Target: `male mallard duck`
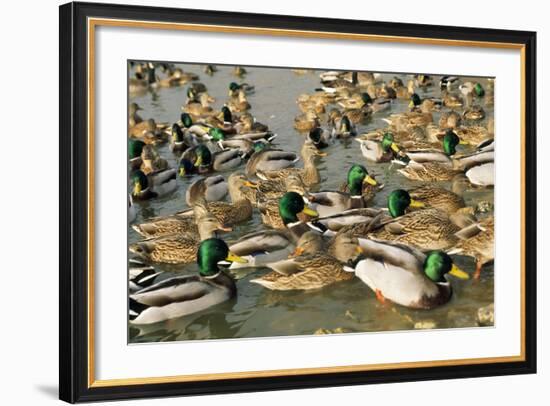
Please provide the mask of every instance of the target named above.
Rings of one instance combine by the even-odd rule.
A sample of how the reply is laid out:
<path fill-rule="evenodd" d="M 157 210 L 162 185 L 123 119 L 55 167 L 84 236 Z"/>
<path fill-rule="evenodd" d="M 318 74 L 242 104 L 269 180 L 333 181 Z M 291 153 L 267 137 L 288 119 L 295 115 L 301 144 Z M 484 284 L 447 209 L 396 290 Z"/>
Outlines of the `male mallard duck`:
<path fill-rule="evenodd" d="M 128 85 L 129 93 L 134 94 L 139 93 L 143 93 L 158 86 L 157 79 L 154 65 L 151 63 L 147 63 L 144 68 L 141 64 L 140 66 L 140 70 L 136 70 L 135 77 L 130 77 Z M 146 70 L 141 72 L 141 69 Z"/>
<path fill-rule="evenodd" d="M 414 111 L 429 113 L 441 110 L 442 101 L 438 99 L 432 98 L 427 98 L 421 99 L 417 93 L 413 93 L 410 98 L 409 107 Z"/>
<path fill-rule="evenodd" d="M 332 132 L 332 136 L 335 138 L 347 138 L 351 136 L 355 136 L 357 133 L 355 126 L 351 122 L 347 115 L 344 114 L 341 118 L 334 121 L 334 126 Z"/>
<path fill-rule="evenodd" d="M 424 203 L 417 202 L 411 198 L 410 194 L 406 190 L 398 189 L 391 192 L 388 198 L 388 209 L 392 219 L 388 220 L 384 219 L 378 225 L 373 224 L 373 230 L 369 232 L 369 236 L 380 240 L 404 243 L 415 247 L 422 250 L 427 250 L 446 249 L 456 244 L 457 238 L 454 234 L 460 230 L 455 224 L 451 222 L 447 213 L 441 210 L 434 208 L 426 208 L 406 213 L 406 210 L 410 207 L 425 207 Z"/>
<path fill-rule="evenodd" d="M 318 149 L 322 149 L 326 148 L 333 143 L 333 139 L 330 132 L 328 130 L 324 130 L 320 127 L 316 127 L 309 132 L 307 136 L 307 142 L 313 145 Z"/>
<path fill-rule="evenodd" d="M 186 192 L 186 203 L 191 207 L 197 200 L 204 199 L 208 202 L 218 201 L 223 199 L 228 194 L 228 185 L 222 175 L 214 175 L 198 179 L 189 186 Z"/>
<path fill-rule="evenodd" d="M 476 121 L 481 120 L 486 117 L 485 116 L 485 112 L 484 110 L 481 106 L 477 105 L 473 105 L 473 106 L 465 110 L 463 114 L 463 118 L 467 120 Z"/>
<path fill-rule="evenodd" d="M 179 162 L 179 168 L 178 170 L 179 176 L 184 176 L 193 173 L 208 173 L 214 171 L 226 171 L 237 168 L 242 162 L 242 158 L 239 150 L 234 149 L 224 150 L 213 154 L 208 147 L 202 144 L 195 147 L 187 149 L 182 155 Z"/>
<path fill-rule="evenodd" d="M 494 217 L 487 217 L 479 222 L 463 229 L 456 234 L 461 239 L 452 249 L 447 252 L 451 255 L 462 255 L 474 257 L 476 261 L 476 270 L 474 274 L 474 279 L 478 279 L 483 265 L 494 260 Z"/>
<path fill-rule="evenodd" d="M 359 261 L 355 267 L 355 275 L 374 291 L 381 302 L 388 299 L 397 304 L 414 309 L 431 309 L 444 304 L 450 300 L 452 293 L 452 287 L 445 277 L 446 273 L 462 279 L 469 279 L 468 274 L 458 268 L 447 254 L 441 251 L 432 251 L 426 255 L 415 249 L 402 244 L 376 241 L 365 239 L 359 239 L 359 244 L 366 258 Z"/>
<path fill-rule="evenodd" d="M 301 155 L 304 162 L 304 168 L 286 168 L 278 170 L 269 170 L 265 171 L 257 168 L 256 175 L 260 178 L 267 181 L 273 180 L 284 179 L 293 174 L 298 175 L 302 181 L 304 185 L 308 188 L 319 183 L 321 179 L 316 163 L 317 158 L 326 156 L 326 154 L 321 152 L 312 144 L 307 143 L 303 143 L 301 150 Z"/>
<path fill-rule="evenodd" d="M 130 318 L 134 324 L 150 324 L 191 314 L 204 310 L 233 298 L 236 294 L 235 282 L 218 268 L 218 262 L 222 261 L 237 262 L 245 261 L 231 252 L 223 240 L 213 238 L 202 241 L 196 253 L 196 259 L 199 269 L 199 274 L 174 277 L 163 281 L 130 295 Z"/>
<path fill-rule="evenodd" d="M 214 73 L 218 71 L 217 67 L 214 65 L 205 65 L 203 68 L 203 72 L 210 76 L 213 76 Z"/>
<path fill-rule="evenodd" d="M 279 171 L 295 164 L 298 160 L 297 154 L 293 152 L 289 152 L 277 149 L 267 148 L 263 148 L 253 153 L 247 163 L 245 171 L 248 177 L 256 176 L 257 171 L 261 171 L 265 172 L 270 171 Z"/>
<path fill-rule="evenodd" d="M 301 254 L 290 258 L 265 265 L 274 271 L 250 281 L 259 284 L 271 290 L 303 290 L 318 289 L 332 284 L 337 282 L 350 280 L 354 277 L 354 273 L 345 270 L 343 262 L 335 257 L 327 253 L 322 251 L 310 253 L 302 253 L 308 248 L 314 250 L 317 248 L 318 241 L 310 231 L 302 236 L 298 246 L 301 248 Z M 357 255 L 356 244 L 352 244 L 350 239 L 341 238 L 334 242 L 335 245 L 341 245 L 347 243 L 352 246 L 351 251 Z M 332 252 L 348 251 L 346 248 L 334 247 Z M 308 247 L 309 243 L 314 246 Z"/>
<path fill-rule="evenodd" d="M 254 86 L 250 85 L 247 83 L 242 83 L 238 84 L 235 82 L 231 82 L 228 87 L 229 91 L 229 96 L 232 97 L 236 97 L 240 91 L 244 92 L 246 94 L 250 94 L 254 92 L 255 88 Z"/>
<path fill-rule="evenodd" d="M 440 89 L 443 90 L 453 90 L 459 87 L 460 81 L 459 77 L 453 76 L 442 76 L 439 83 L 440 85 Z"/>
<path fill-rule="evenodd" d="M 394 135 L 390 132 L 385 132 L 381 141 L 360 138 L 356 139 L 360 144 L 360 148 L 363 156 L 368 160 L 374 162 L 389 162 L 394 158 L 394 154 L 401 152 L 394 141 Z"/>
<path fill-rule="evenodd" d="M 139 169 L 133 171 L 130 175 L 131 182 L 133 186 L 131 194 L 133 199 L 136 201 L 141 201 L 163 196 L 172 192 L 177 188 L 176 175 L 176 171 L 173 169 L 168 169 L 155 173 L 151 173 L 148 177 Z"/>
<path fill-rule="evenodd" d="M 482 85 L 478 82 L 474 83 L 474 82 L 469 81 L 464 83 L 459 86 L 460 91 L 463 95 L 469 107 L 472 104 L 474 97 L 482 97 L 485 95 L 485 91 Z"/>
<path fill-rule="evenodd" d="M 129 138 L 128 143 L 128 154 L 130 167 L 132 170 L 139 169 L 141 166 L 142 161 L 141 160 L 141 156 L 143 148 L 146 144 L 141 140 Z"/>
<path fill-rule="evenodd" d="M 403 156 L 406 156 L 406 163 L 413 161 L 420 164 L 429 163 L 438 163 L 452 167 L 453 165 L 453 161 L 452 157 L 456 154 L 456 147 L 460 144 L 467 144 L 460 139 L 453 130 L 447 130 L 441 142 L 442 150 L 428 149 L 417 149 L 405 151 L 402 151 L 401 156 L 401 162 L 403 162 Z"/>
<path fill-rule="evenodd" d="M 260 211 L 263 223 L 275 229 L 281 229 L 288 228 L 297 239 L 305 232 L 310 230 L 309 226 L 297 217 L 300 216 L 309 218 L 319 216 L 316 211 L 305 205 L 303 197 L 299 194 L 295 192 L 287 192 L 278 200 L 274 199 L 258 203 L 258 208 Z"/>
<path fill-rule="evenodd" d="M 364 185 L 376 186 L 379 184 L 368 173 L 367 169 L 361 165 L 353 164 L 347 173 L 347 192 L 341 191 L 322 191 L 308 194 L 307 198 L 312 202 L 311 207 L 318 212 L 320 216 L 327 216 L 351 209 L 365 207 L 367 202 L 374 197 L 375 191 L 369 188 L 365 191 Z"/>

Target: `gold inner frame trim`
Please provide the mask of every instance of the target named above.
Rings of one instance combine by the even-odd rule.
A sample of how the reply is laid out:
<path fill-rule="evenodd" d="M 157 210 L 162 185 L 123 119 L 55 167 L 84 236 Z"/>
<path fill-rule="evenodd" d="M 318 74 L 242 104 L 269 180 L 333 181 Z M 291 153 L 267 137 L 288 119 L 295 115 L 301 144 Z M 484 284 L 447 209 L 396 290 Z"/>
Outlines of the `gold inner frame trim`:
<path fill-rule="evenodd" d="M 385 370 L 400 368 L 416 368 L 500 363 L 525 361 L 525 221 L 525 143 L 526 132 L 525 113 L 526 94 L 525 77 L 526 50 L 524 44 L 412 37 L 315 31 L 217 25 L 177 23 L 113 19 L 88 18 L 88 25 L 88 156 L 88 327 L 88 388 L 94 388 L 132 385 L 153 384 L 234 379 L 274 377 Z M 94 328 L 95 318 L 94 237 L 95 148 L 95 28 L 98 26 L 123 27 L 204 32 L 230 33 L 253 35 L 349 40 L 422 45 L 474 47 L 519 50 L 521 69 L 521 120 L 521 230 L 520 309 L 520 336 L 521 346 L 519 355 L 511 356 L 390 363 L 272 370 L 214 373 L 154 377 L 95 380 L 95 339 Z"/>

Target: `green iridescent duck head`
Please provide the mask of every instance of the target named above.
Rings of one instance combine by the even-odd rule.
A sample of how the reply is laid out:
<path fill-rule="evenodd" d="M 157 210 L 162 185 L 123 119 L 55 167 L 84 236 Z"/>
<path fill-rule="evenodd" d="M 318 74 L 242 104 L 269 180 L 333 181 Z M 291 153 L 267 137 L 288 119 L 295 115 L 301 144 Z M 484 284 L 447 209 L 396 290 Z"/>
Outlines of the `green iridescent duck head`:
<path fill-rule="evenodd" d="M 180 127 L 177 123 L 174 123 L 172 127 L 171 134 L 173 143 L 179 143 L 183 142 L 184 138 L 184 136 L 183 132 Z"/>
<path fill-rule="evenodd" d="M 317 217 L 318 213 L 305 205 L 303 198 L 301 195 L 295 192 L 286 192 L 279 200 L 279 214 L 285 225 L 293 223 L 300 221 L 297 216 L 299 213 L 303 213 L 309 216 L 313 217 Z"/>
<path fill-rule="evenodd" d="M 444 136 L 442 141 L 443 149 L 446 155 L 451 156 L 455 154 L 456 152 L 456 146 L 460 144 L 465 144 L 467 143 L 461 141 L 457 134 L 451 130 L 447 130 L 447 131 Z"/>
<path fill-rule="evenodd" d="M 208 277 L 216 276 L 220 271 L 218 267 L 218 262 L 225 261 L 243 263 L 247 263 L 247 260 L 236 255 L 230 251 L 227 245 L 223 240 L 216 238 L 210 238 L 204 240 L 201 242 L 197 251 L 197 264 L 199 268 L 199 272 L 201 276 Z"/>
<path fill-rule="evenodd" d="M 413 93 L 410 98 L 409 106 L 410 108 L 417 107 L 421 105 L 422 101 L 420 97 L 417 93 Z"/>
<path fill-rule="evenodd" d="M 186 128 L 190 128 L 193 124 L 193 122 L 191 117 L 187 112 L 186 114 L 185 112 L 181 114 L 180 119 L 185 129 Z"/>
<path fill-rule="evenodd" d="M 223 121 L 226 123 L 232 123 L 233 121 L 233 117 L 231 111 L 228 106 L 223 106 L 221 109 L 221 110 L 223 117 Z"/>
<path fill-rule="evenodd" d="M 140 157 L 142 152 L 145 145 L 146 144 L 142 141 L 137 139 L 129 139 L 128 144 L 128 151 L 129 159 L 131 160 Z"/>
<path fill-rule="evenodd" d="M 222 129 L 216 128 L 210 128 L 208 132 L 208 133 L 212 140 L 217 141 L 221 141 L 225 140 L 225 134 Z"/>
<path fill-rule="evenodd" d="M 367 169 L 363 165 L 353 164 L 349 170 L 347 176 L 347 182 L 350 193 L 353 196 L 361 196 L 363 191 L 363 185 L 368 184 L 374 186 L 378 185 L 377 184 L 376 180 L 369 175 Z"/>
<path fill-rule="evenodd" d="M 149 187 L 148 182 L 148 178 L 141 170 L 137 169 L 132 172 L 130 176 L 132 187 L 132 196 L 138 196 L 141 192 L 145 190 Z"/>
<path fill-rule="evenodd" d="M 367 92 L 363 92 L 362 94 L 361 92 L 361 98 L 363 102 L 364 103 L 368 105 L 373 103 L 373 99 L 371 97 Z"/>
<path fill-rule="evenodd" d="M 388 199 L 388 208 L 390 215 L 394 218 L 404 215 L 406 211 L 409 207 L 416 208 L 421 208 L 425 207 L 425 204 L 421 202 L 412 199 L 410 195 L 406 190 L 400 189 L 396 189 L 389 194 Z"/>
<path fill-rule="evenodd" d="M 445 275 L 449 274 L 461 279 L 469 279 L 469 275 L 455 265 L 449 255 L 441 251 L 432 251 L 427 254 L 423 266 L 424 273 L 432 281 L 437 283 L 446 282 Z"/>
<path fill-rule="evenodd" d="M 482 97 L 485 95 L 485 91 L 483 87 L 480 83 L 476 83 L 473 88 L 474 92 L 477 97 Z"/>
<path fill-rule="evenodd" d="M 381 143 L 382 148 L 384 152 L 388 152 L 388 151 L 392 150 L 396 153 L 399 153 L 399 148 L 394 141 L 394 137 L 392 133 L 390 132 L 386 132 L 383 136 Z"/>

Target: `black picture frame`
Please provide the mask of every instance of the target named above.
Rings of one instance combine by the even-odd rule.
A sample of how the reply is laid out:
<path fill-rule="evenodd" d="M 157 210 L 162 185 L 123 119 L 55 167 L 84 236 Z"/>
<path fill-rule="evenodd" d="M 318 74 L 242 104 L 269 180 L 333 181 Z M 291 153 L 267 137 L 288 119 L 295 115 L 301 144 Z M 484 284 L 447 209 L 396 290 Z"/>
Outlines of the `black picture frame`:
<path fill-rule="evenodd" d="M 68 3 L 60 7 L 60 31 L 59 35 L 60 61 L 60 250 L 60 284 L 59 298 L 60 320 L 60 357 L 59 396 L 63 401 L 74 402 L 187 395 L 227 393 L 428 380 L 536 373 L 536 117 L 536 32 L 365 21 L 240 13 L 91 3 Z M 348 33 L 519 44 L 523 46 L 525 54 L 524 76 L 525 206 L 524 218 L 525 244 L 524 266 L 526 270 L 524 285 L 525 316 L 524 320 L 525 356 L 523 361 L 480 364 L 408 368 L 359 372 L 319 373 L 297 375 L 189 382 L 158 383 L 94 387 L 89 385 L 88 372 L 88 283 L 86 272 L 88 264 L 87 243 L 88 234 L 87 143 L 87 17 L 96 17 L 186 23 Z"/>

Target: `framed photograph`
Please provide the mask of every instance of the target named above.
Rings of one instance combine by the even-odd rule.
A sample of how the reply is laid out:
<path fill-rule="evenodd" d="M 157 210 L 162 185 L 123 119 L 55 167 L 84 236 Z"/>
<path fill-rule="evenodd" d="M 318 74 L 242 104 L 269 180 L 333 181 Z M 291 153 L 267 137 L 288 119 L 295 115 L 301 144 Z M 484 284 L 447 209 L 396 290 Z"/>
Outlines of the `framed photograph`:
<path fill-rule="evenodd" d="M 316 387 L 532 373 L 536 372 L 536 114 L 535 85 L 536 34 L 532 32 L 83 3 L 70 3 L 60 7 L 60 399 L 71 402 Z"/>

